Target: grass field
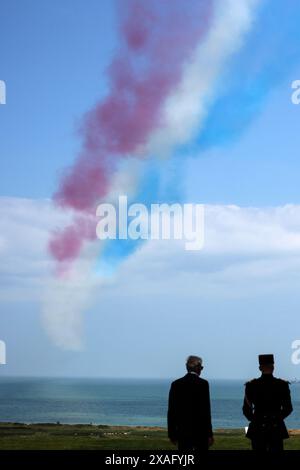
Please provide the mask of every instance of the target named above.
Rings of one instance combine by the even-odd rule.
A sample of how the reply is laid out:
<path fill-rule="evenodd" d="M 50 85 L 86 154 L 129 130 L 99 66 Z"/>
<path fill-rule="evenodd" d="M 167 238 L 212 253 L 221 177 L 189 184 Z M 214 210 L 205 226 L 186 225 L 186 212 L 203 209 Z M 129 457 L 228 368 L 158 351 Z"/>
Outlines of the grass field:
<path fill-rule="evenodd" d="M 93 425 L 37 424 L 0 423 L 0 450 L 63 450 L 67 449 L 74 450 L 138 450 L 142 449 L 149 450 L 175 450 L 174 446 L 170 443 L 167 437 L 166 429 L 155 427 L 136 427 Z M 245 450 L 250 449 L 249 441 L 244 435 L 244 430 L 240 429 L 220 430 L 215 431 L 215 443 L 212 449 L 217 450 Z M 290 432 L 291 436 L 285 443 L 285 450 L 300 450 L 300 431 L 296 430 Z"/>

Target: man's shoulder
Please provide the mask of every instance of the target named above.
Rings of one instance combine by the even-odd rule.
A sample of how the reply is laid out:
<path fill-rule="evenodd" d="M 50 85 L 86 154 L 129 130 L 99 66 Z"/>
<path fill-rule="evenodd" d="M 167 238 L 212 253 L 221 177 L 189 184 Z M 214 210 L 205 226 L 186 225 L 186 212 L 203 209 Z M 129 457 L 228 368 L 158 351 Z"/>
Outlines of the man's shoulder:
<path fill-rule="evenodd" d="M 180 385 L 186 382 L 188 374 L 185 375 L 173 381 L 171 385 L 174 386 Z"/>
<path fill-rule="evenodd" d="M 274 378 L 275 380 L 278 385 L 285 388 L 289 386 L 290 382 L 287 380 L 275 377 Z"/>
<path fill-rule="evenodd" d="M 246 388 L 251 387 L 255 387 L 261 384 L 262 385 L 266 384 L 265 383 L 262 377 L 258 377 L 250 380 L 245 383 Z M 279 378 L 273 377 L 272 383 L 276 384 L 276 385 L 285 387 L 288 386 L 290 382 L 286 380 Z"/>
<path fill-rule="evenodd" d="M 173 381 L 171 383 L 172 386 L 177 384 L 181 382 L 183 378 L 184 377 L 179 377 L 181 378 L 176 379 Z"/>
<path fill-rule="evenodd" d="M 209 385 L 208 381 L 194 374 L 190 374 L 188 373 L 172 382 L 172 386 L 174 386 L 174 387 L 183 385 L 192 381 L 202 385 L 204 386 L 208 386 Z"/>
<path fill-rule="evenodd" d="M 200 383 L 202 383 L 202 385 L 209 386 L 209 383 L 206 379 L 199 377 Z"/>

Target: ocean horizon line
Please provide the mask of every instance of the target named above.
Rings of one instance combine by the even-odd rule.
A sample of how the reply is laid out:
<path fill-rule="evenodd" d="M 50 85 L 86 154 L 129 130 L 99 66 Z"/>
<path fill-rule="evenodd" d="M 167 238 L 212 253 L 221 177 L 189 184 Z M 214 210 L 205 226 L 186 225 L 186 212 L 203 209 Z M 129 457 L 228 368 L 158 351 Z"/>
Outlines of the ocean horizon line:
<path fill-rule="evenodd" d="M 142 380 L 149 381 L 153 380 L 160 381 L 172 381 L 185 375 L 185 372 L 172 377 L 135 377 L 131 376 L 127 377 L 121 376 L 82 376 L 50 375 L 0 375 L 0 380 L 3 379 L 68 379 L 75 380 L 73 379 L 86 380 Z M 208 381 L 246 381 L 250 378 L 231 378 L 213 377 L 213 378 L 201 375 L 201 379 L 202 378 Z"/>

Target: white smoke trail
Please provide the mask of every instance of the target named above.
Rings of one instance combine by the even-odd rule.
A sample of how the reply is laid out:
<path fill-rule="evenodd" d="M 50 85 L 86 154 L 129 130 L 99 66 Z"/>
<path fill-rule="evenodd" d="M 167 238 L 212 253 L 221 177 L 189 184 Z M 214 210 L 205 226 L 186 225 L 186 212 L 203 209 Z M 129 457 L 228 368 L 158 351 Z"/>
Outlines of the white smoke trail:
<path fill-rule="evenodd" d="M 51 279 L 45 291 L 42 302 L 42 320 L 44 327 L 54 344 L 63 349 L 70 350 L 81 350 L 83 347 L 83 313 L 93 306 L 94 293 L 106 280 L 102 273 L 96 272 L 96 264 L 101 252 L 102 246 L 101 240 L 97 240 L 86 244 L 79 258 L 73 262 L 65 276 Z M 105 200 L 106 202 L 115 203 L 118 199 L 119 194 L 127 194 L 129 197 L 135 193 L 138 182 L 140 167 L 140 162 L 133 160 L 127 160 L 121 167 L 118 172 L 114 175 L 110 191 Z"/>
<path fill-rule="evenodd" d="M 185 143 L 191 139 L 196 131 L 200 129 L 208 112 L 209 106 L 218 93 L 217 83 L 227 61 L 242 45 L 246 34 L 251 28 L 256 10 L 260 0 L 219 0 L 216 4 L 213 22 L 206 38 L 198 47 L 192 59 L 186 66 L 181 83 L 172 95 L 167 99 L 162 115 L 162 126 L 154 132 L 143 151 L 162 156 L 168 155 L 176 145 Z"/>
<path fill-rule="evenodd" d="M 216 82 L 228 58 L 241 47 L 245 36 L 252 24 L 258 0 L 221 0 L 216 3 L 216 10 L 212 26 L 204 42 L 200 44 L 192 60 L 186 67 L 181 84 L 167 100 L 163 112 L 163 126 L 152 134 L 144 149 L 138 149 L 138 153 L 149 153 L 163 156 L 169 154 L 174 146 L 188 141 L 201 126 L 208 111 L 209 105 L 217 94 Z M 52 281 L 45 295 L 43 309 L 43 319 L 45 327 L 53 341 L 61 348 L 74 350 L 82 348 L 82 312 L 92 305 L 94 288 L 103 282 L 103 278 L 96 274 L 94 266 L 95 260 L 99 256 L 101 244 L 98 240 L 82 252 L 80 259 L 76 261 L 67 279 L 57 279 Z M 106 202 L 112 202 L 117 199 L 119 194 L 134 194 L 139 176 L 139 164 L 133 160 L 128 162 L 115 174 L 110 193 L 106 196 Z"/>
<path fill-rule="evenodd" d="M 52 279 L 46 289 L 43 300 L 42 313 L 43 324 L 49 336 L 56 345 L 62 349 L 75 350 L 80 350 L 83 346 L 83 336 L 82 313 L 92 306 L 93 294 L 94 287 L 99 286 L 99 280 L 96 276 L 94 267 L 96 254 L 99 252 L 100 245 L 90 243 L 85 249 L 80 258 L 74 263 L 66 275 Z"/>

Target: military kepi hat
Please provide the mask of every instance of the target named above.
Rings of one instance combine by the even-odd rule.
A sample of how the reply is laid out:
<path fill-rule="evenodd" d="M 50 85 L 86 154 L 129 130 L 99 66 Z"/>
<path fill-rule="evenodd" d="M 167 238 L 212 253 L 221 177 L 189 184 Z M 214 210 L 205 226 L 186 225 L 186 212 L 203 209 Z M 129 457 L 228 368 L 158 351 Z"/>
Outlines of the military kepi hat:
<path fill-rule="evenodd" d="M 274 355 L 272 354 L 262 354 L 258 356 L 259 361 L 259 365 L 265 365 L 274 364 Z"/>

